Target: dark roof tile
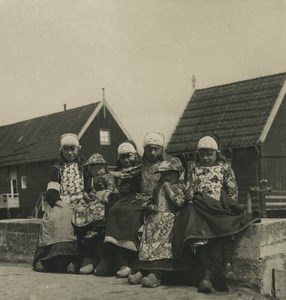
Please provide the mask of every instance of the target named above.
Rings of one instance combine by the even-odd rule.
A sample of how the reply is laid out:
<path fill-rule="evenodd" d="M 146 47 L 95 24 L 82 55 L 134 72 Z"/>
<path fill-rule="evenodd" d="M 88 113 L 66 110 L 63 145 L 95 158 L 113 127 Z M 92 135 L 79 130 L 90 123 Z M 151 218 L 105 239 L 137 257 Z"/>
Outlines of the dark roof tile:
<path fill-rule="evenodd" d="M 167 147 L 167 152 L 172 153 L 195 151 L 197 142 L 200 137 L 205 134 L 215 133 L 220 137 L 223 147 L 241 147 L 254 145 L 258 143 L 261 134 L 284 83 L 286 78 L 286 73 L 282 73 L 269 76 L 262 77 L 204 89 L 200 89 L 195 91 L 180 119 Z"/>
<path fill-rule="evenodd" d="M 59 139 L 62 134 L 69 132 L 78 134 L 99 103 L 98 102 L 72 109 L 36 118 L 0 127 L 0 165 L 11 165 L 30 162 L 50 160 L 57 159 L 59 155 Z"/>

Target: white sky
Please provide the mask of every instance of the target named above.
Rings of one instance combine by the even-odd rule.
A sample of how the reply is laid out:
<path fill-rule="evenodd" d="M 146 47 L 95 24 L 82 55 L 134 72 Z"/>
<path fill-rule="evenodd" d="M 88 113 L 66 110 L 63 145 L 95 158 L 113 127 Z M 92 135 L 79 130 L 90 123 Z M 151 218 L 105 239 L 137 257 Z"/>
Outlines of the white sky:
<path fill-rule="evenodd" d="M 106 99 L 136 142 L 140 147 L 146 132 L 159 131 L 165 134 L 168 140 L 193 92 L 192 83 L 192 75 L 197 77 L 197 89 L 286 71 L 286 1 L 280 0 L 107 0 L 0 0 L 0 125 L 8 124 L 43 115 L 61 111 L 64 103 L 71 108 L 102 100 L 102 86 L 106 91 Z"/>

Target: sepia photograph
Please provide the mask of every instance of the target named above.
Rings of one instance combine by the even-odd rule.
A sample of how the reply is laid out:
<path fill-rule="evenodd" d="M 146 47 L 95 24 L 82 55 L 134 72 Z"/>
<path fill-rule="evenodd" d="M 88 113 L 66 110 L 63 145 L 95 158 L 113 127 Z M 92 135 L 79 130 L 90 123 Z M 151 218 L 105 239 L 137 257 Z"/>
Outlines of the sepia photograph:
<path fill-rule="evenodd" d="M 0 0 L 0 295 L 0 299 L 18 300 L 67 299 L 117 299 L 199 299 L 286 299 L 286 0 Z"/>

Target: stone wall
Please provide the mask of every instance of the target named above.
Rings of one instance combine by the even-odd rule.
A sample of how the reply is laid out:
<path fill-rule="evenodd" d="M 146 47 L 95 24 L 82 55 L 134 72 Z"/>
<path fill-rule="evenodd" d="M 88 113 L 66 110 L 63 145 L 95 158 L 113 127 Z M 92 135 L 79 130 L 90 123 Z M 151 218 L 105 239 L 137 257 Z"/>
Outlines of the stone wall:
<path fill-rule="evenodd" d="M 246 231 L 239 234 L 236 240 L 236 249 L 234 259 L 235 272 L 237 275 L 239 280 L 242 284 L 247 285 L 259 291 L 262 295 L 271 296 L 272 282 L 272 269 L 286 270 L 286 219 L 262 219 L 261 223 L 251 225 Z"/>
<path fill-rule="evenodd" d="M 9 262 L 16 262 L 27 263 L 31 264 L 33 260 L 33 256 L 35 251 L 38 240 L 38 237 L 40 229 L 41 219 L 12 219 L 8 220 L 0 220 L 0 261 Z"/>
<path fill-rule="evenodd" d="M 262 219 L 261 223 L 251 225 L 247 230 L 237 235 L 235 243 L 234 268 L 238 279 L 238 283 L 252 288 L 266 296 L 271 294 L 272 280 L 272 269 L 286 270 L 286 219 Z M 0 261 L 11 262 L 22 262 L 31 264 L 37 244 L 41 221 L 40 219 L 15 219 L 11 220 L 0 220 Z"/>

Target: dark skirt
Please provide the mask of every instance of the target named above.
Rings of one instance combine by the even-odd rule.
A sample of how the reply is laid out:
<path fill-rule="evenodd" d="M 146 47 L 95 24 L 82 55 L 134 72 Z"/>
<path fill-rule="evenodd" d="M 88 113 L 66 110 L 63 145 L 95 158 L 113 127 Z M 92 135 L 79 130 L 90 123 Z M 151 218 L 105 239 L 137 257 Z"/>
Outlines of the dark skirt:
<path fill-rule="evenodd" d="M 45 246 L 37 247 L 34 257 L 33 264 L 34 269 L 38 261 L 41 261 L 46 271 L 57 272 L 65 272 L 66 268 L 70 262 L 76 262 L 78 259 L 78 241 L 70 241 L 68 242 L 63 242 L 57 243 L 50 245 Z"/>
<path fill-rule="evenodd" d="M 239 232 L 247 228 L 250 224 L 261 221 L 258 219 L 254 219 L 239 209 L 239 206 L 232 203 L 228 206 L 222 205 L 228 201 L 226 194 L 221 195 L 224 197 L 223 201 L 218 201 L 205 194 L 196 192 L 194 195 L 193 204 L 190 204 L 180 211 L 175 220 L 174 224 L 173 247 L 175 257 L 181 257 L 185 243 L 194 240 L 212 239 L 226 236 L 230 236 Z"/>
<path fill-rule="evenodd" d="M 143 224 L 143 217 L 145 209 L 146 203 L 146 199 L 138 194 L 133 194 L 129 195 L 123 196 L 118 196 L 118 199 L 109 211 L 108 215 L 105 235 L 121 240 L 126 240 L 133 241 L 138 240 L 138 231 Z"/>
<path fill-rule="evenodd" d="M 188 258 L 178 259 L 165 259 L 150 261 L 143 261 L 139 260 L 137 264 L 137 268 L 140 270 L 146 270 L 153 271 L 151 270 L 170 271 L 183 271 L 192 269 L 193 262 L 194 261 L 190 259 L 190 255 Z"/>

